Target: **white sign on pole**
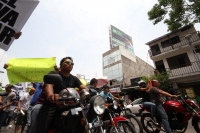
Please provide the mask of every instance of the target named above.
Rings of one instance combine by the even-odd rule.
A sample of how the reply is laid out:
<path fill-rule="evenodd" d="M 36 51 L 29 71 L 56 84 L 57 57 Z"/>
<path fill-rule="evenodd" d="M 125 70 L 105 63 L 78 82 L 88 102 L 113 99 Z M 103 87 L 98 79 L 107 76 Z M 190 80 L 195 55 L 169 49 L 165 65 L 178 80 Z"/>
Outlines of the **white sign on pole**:
<path fill-rule="evenodd" d="M 13 43 L 14 39 L 13 35 L 21 30 L 27 21 L 39 2 L 38 0 L 0 0 L 0 48 L 6 51 L 8 50 L 12 43 Z"/>

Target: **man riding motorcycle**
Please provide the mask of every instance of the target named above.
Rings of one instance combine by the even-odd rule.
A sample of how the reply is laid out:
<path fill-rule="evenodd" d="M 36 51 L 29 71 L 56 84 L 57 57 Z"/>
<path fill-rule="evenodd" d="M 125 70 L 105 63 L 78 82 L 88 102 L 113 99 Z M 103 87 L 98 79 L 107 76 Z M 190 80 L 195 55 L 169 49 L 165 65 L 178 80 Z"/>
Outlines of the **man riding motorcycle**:
<path fill-rule="evenodd" d="M 119 100 L 119 98 L 113 96 L 109 91 L 110 87 L 108 85 L 104 85 L 103 87 L 104 91 L 103 91 L 99 94 L 102 95 L 106 102 L 109 102 L 111 98 L 114 98 L 115 100 Z"/>
<path fill-rule="evenodd" d="M 161 116 L 164 129 L 165 129 L 166 133 L 172 133 L 170 126 L 169 127 L 168 117 L 162 105 L 163 103 L 162 96 L 160 95 L 163 95 L 171 97 L 177 97 L 176 95 L 172 95 L 166 92 L 161 90 L 158 88 L 160 85 L 160 84 L 157 80 L 153 80 L 152 83 L 152 87 L 150 89 L 150 96 L 152 101 L 156 104 L 156 108 L 159 115 Z"/>
<path fill-rule="evenodd" d="M 149 92 L 147 92 L 149 88 L 149 86 L 147 86 L 145 81 L 143 80 L 141 80 L 138 82 L 139 86 L 140 89 L 139 89 L 142 96 L 142 105 L 145 107 L 150 107 L 151 109 L 151 114 L 153 118 L 153 120 L 156 124 L 155 113 L 156 109 L 156 105 L 154 103 L 150 102 L 150 96 Z"/>
<path fill-rule="evenodd" d="M 53 122 L 54 117 L 57 112 L 59 112 L 59 108 L 56 103 L 57 103 L 59 97 L 59 93 L 64 87 L 59 83 L 57 84 L 46 84 L 45 87 L 45 92 L 47 99 L 45 100 L 41 109 L 38 116 L 38 122 L 36 128 L 36 132 L 39 133 L 47 133 L 51 126 Z M 76 87 L 80 89 L 87 89 L 86 87 L 82 85 L 82 84 L 78 78 L 70 74 L 71 70 L 72 71 L 74 63 L 73 64 L 73 59 L 70 57 L 64 57 L 60 62 L 60 71 L 52 72 L 49 73 L 52 74 L 59 74 L 62 78 L 63 82 L 62 84 L 67 87 L 74 88 Z"/>

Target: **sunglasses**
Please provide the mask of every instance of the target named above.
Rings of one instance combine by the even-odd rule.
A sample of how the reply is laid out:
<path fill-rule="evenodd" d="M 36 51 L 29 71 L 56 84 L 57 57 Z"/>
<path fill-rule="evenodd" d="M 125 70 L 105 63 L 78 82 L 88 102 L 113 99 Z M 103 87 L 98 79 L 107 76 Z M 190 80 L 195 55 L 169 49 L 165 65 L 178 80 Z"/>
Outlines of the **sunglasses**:
<path fill-rule="evenodd" d="M 67 61 L 63 63 L 66 63 L 64 64 L 72 65 L 73 67 L 74 63 L 72 62 Z"/>

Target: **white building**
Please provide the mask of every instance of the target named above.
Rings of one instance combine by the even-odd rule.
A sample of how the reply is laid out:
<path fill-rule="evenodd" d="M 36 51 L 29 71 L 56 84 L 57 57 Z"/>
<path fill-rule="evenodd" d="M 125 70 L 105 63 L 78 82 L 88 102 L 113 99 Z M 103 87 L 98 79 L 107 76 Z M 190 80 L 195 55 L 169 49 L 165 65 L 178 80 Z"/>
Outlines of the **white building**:
<path fill-rule="evenodd" d="M 156 68 L 161 72 L 161 71 L 165 71 L 169 72 L 169 80 L 173 83 L 173 87 L 175 88 L 179 88 L 183 94 L 188 94 L 189 97 L 194 98 L 196 94 L 197 95 L 200 95 L 200 34 L 194 27 L 194 25 L 190 24 L 190 25 L 182 27 L 182 28 L 157 38 L 151 41 L 146 43 L 150 48 L 149 52 L 150 56 L 154 63 Z"/>
<path fill-rule="evenodd" d="M 119 87 L 122 86 L 120 87 L 124 86 L 125 87 L 130 86 L 134 83 L 131 83 L 131 79 L 138 77 L 144 76 L 148 76 L 149 77 L 154 74 L 154 68 L 146 62 L 139 58 L 140 57 L 135 56 L 135 61 L 131 60 L 127 51 L 121 46 L 117 46 L 117 47 L 111 49 L 103 54 L 103 75 L 108 77 L 108 78 L 110 82 L 108 83 L 112 86 L 115 85 Z"/>

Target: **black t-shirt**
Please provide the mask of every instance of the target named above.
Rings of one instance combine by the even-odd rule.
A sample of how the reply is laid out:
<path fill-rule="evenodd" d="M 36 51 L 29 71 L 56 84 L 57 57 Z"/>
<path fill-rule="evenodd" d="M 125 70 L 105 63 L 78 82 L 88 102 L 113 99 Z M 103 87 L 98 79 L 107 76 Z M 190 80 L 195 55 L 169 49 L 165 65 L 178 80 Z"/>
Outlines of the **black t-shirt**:
<path fill-rule="evenodd" d="M 65 87 L 70 88 L 77 88 L 75 87 L 79 88 L 82 83 L 81 82 L 78 78 L 70 74 L 70 75 L 71 76 L 67 77 L 56 71 L 53 71 L 48 74 L 57 74 L 61 75 L 63 81 L 63 85 L 65 86 L 62 86 L 59 82 L 58 84 L 54 84 L 53 90 L 54 88 L 54 94 L 59 94 L 59 92 L 63 89 L 65 89 Z"/>
<path fill-rule="evenodd" d="M 145 91 L 140 91 L 141 94 L 143 99 L 142 98 L 142 102 L 150 102 L 150 94 Z"/>

